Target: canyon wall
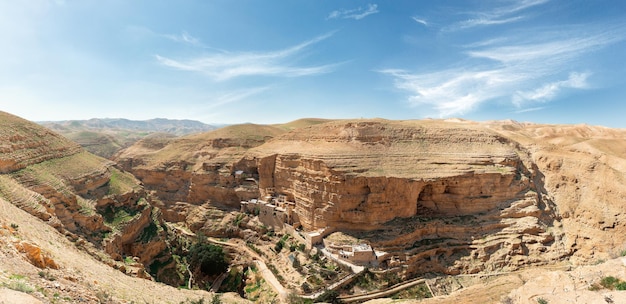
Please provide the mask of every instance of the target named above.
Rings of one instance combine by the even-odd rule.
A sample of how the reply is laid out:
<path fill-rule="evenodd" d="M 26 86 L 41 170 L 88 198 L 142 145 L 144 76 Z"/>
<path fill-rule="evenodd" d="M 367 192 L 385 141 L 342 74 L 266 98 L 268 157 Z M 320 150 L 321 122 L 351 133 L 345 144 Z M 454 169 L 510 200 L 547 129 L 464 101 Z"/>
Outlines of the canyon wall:
<path fill-rule="evenodd" d="M 528 264 L 546 264 L 563 258 L 572 252 L 564 246 L 560 218 L 543 184 L 543 178 L 528 152 L 516 142 L 479 126 L 435 122 L 341 121 L 293 131 L 247 152 L 246 158 L 257 160 L 260 193 L 284 195 L 295 203 L 295 212 L 300 223 L 306 231 L 322 229 L 352 234 L 406 263 L 410 272 L 474 273 L 485 270 L 515 269 Z"/>
<path fill-rule="evenodd" d="M 97 258 L 102 259 L 112 266 L 122 264 L 125 256 L 134 256 L 147 265 L 167 247 L 161 230 L 150 225 L 160 225 L 160 213 L 154 213 L 138 180 L 130 174 L 117 169 L 112 162 L 86 152 L 76 144 L 40 126 L 9 114 L 0 111 L 0 142 L 2 146 L 0 153 L 0 196 L 15 205 L 46 222 Z M 99 251 L 105 251 L 110 257 L 100 256 Z M 154 230 L 147 234 L 147 230 Z"/>
<path fill-rule="evenodd" d="M 571 256 L 575 262 L 586 263 L 612 255 L 608 248 L 623 248 L 626 240 L 623 236 L 613 237 L 611 231 L 623 232 L 623 207 L 617 203 L 625 197 L 620 185 L 626 171 L 622 131 L 608 131 L 598 128 L 547 126 L 510 122 L 476 123 L 464 121 L 427 120 L 423 121 L 339 120 L 281 131 L 269 126 L 234 126 L 221 133 L 213 132 L 176 139 L 141 142 L 121 153 L 116 159 L 123 168 L 135 174 L 160 201 L 160 206 L 167 220 L 182 222 L 199 211 L 198 206 L 207 203 L 229 210 L 237 208 L 240 200 L 281 194 L 295 203 L 295 221 L 307 231 L 322 229 L 350 234 L 363 240 L 408 266 L 410 272 L 476 273 L 481 271 L 512 270 L 525 266 L 557 263 Z"/>

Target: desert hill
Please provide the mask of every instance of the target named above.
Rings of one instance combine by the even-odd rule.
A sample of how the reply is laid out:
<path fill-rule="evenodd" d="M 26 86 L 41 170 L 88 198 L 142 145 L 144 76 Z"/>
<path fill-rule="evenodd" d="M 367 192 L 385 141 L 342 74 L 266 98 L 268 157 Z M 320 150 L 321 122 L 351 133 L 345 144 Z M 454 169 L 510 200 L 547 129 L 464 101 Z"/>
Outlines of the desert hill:
<path fill-rule="evenodd" d="M 153 134 L 161 137 L 166 136 L 181 136 L 194 133 L 199 133 L 215 129 L 218 127 L 191 120 L 173 120 L 160 118 L 141 121 L 134 120 L 105 118 L 105 119 L 94 118 L 94 119 L 85 120 L 51 121 L 39 122 L 40 125 L 59 133 L 84 147 L 87 151 L 106 158 L 110 157 L 120 150 L 129 146 L 140 139 Z"/>
<path fill-rule="evenodd" d="M 609 273 L 624 281 L 621 259 L 610 260 L 626 253 L 626 223 L 624 182 L 626 171 L 626 130 L 583 125 L 548 125 L 502 121 L 476 122 L 461 120 L 394 121 L 379 119 L 328 120 L 306 119 L 278 125 L 243 124 L 180 137 L 150 136 L 121 151 L 109 160 L 92 155 L 59 135 L 6 113 L 0 113 L 0 199 L 9 206 L 16 206 L 54 228 L 57 236 L 78 244 L 78 254 L 85 254 L 119 273 L 161 281 L 177 287 L 191 280 L 185 269 L 186 246 L 194 232 L 216 237 L 238 253 L 225 284 L 240 276 L 240 295 L 258 301 L 287 300 L 282 290 L 253 272 L 252 258 L 266 262 L 283 287 L 303 296 L 327 286 L 346 274 L 346 269 L 319 258 L 319 249 L 304 250 L 312 235 L 322 236 L 326 249 L 363 243 L 377 250 L 372 272 L 363 277 L 390 283 L 417 277 L 431 278 L 429 288 L 436 297 L 428 303 L 459 302 L 466 295 L 474 302 L 496 302 L 501 298 L 522 303 L 535 303 L 539 296 L 553 301 L 567 301 L 583 294 L 588 299 L 602 299 L 605 289 L 587 290 Z M 532 291 L 553 278 L 572 276 L 576 270 L 579 277 L 555 296 L 547 290 Z M 24 229 L 11 230 L 12 218 L 1 218 L 6 242 L 11 243 L 23 231 L 22 238 L 31 239 Z M 276 204 L 246 213 L 240 202 L 264 199 Z M 64 269 L 73 267 L 37 238 L 34 242 Z M 364 278 L 339 290 L 342 297 L 363 292 Z M 19 247 L 12 246 L 6 257 L 20 258 Z M 137 299 L 115 291 L 116 299 Z M 181 293 L 166 299 L 181 299 L 189 294 Z M 0 278 L 8 284 L 15 280 L 8 275 Z"/>
<path fill-rule="evenodd" d="M 0 112 L 0 141 L 2 148 L 0 155 L 0 241 L 2 245 L 2 285 L 32 291 L 40 289 L 36 297 L 43 302 L 54 302 L 63 293 L 65 301 L 99 303 L 114 299 L 118 302 L 138 301 L 179 302 L 208 296 L 208 294 L 162 291 L 157 291 L 167 286 L 150 282 L 147 267 L 158 259 L 171 257 L 171 248 L 160 213 L 149 204 L 147 195 L 135 177 L 114 167 L 114 163 L 89 153 L 73 142 L 40 126 L 4 112 Z M 40 282 L 49 275 L 58 282 Z M 137 290 L 145 290 L 140 293 L 133 293 Z"/>

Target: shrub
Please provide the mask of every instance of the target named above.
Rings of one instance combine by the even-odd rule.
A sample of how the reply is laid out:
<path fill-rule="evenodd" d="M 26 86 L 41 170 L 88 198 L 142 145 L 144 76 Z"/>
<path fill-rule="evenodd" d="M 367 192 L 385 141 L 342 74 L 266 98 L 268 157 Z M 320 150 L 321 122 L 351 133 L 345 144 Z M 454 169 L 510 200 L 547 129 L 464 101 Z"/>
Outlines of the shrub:
<path fill-rule="evenodd" d="M 11 281 L 6 287 L 10 289 L 26 293 L 32 293 L 34 290 L 34 288 L 22 281 Z"/>
<path fill-rule="evenodd" d="M 539 297 L 541 298 L 537 298 L 537 303 L 540 304 L 548 304 L 548 301 L 543 298 Z"/>
<path fill-rule="evenodd" d="M 284 246 L 284 242 L 282 239 L 278 241 L 275 246 L 274 249 L 277 252 L 275 253 L 280 253 L 281 249 L 282 250 Z"/>
<path fill-rule="evenodd" d="M 616 284 L 619 283 L 619 279 L 616 278 L 612 276 L 608 276 L 601 279 L 600 285 L 608 289 L 614 289 Z"/>
<path fill-rule="evenodd" d="M 195 243 L 189 250 L 189 259 L 190 265 L 194 268 L 200 268 L 201 272 L 205 274 L 212 275 L 223 273 L 228 268 L 228 264 L 226 260 L 226 256 L 222 248 L 222 247 L 210 244 Z"/>
<path fill-rule="evenodd" d="M 217 294 L 214 294 L 211 300 L 211 304 L 220 304 L 222 303 L 221 299 L 221 295 Z"/>
<path fill-rule="evenodd" d="M 314 302 L 322 302 L 336 304 L 341 303 L 341 301 L 339 298 L 339 294 L 337 291 L 333 290 L 326 290 L 326 291 L 317 298 L 316 298 Z"/>
<path fill-rule="evenodd" d="M 46 271 L 39 271 L 38 274 L 41 278 L 44 278 L 50 281 L 55 281 L 56 279 L 53 275 Z"/>
<path fill-rule="evenodd" d="M 17 230 L 18 230 L 19 227 L 20 226 L 14 223 L 11 223 L 10 226 L 12 229 Z"/>
<path fill-rule="evenodd" d="M 615 288 L 618 290 L 622 291 L 626 290 L 626 282 L 621 282 L 617 284 L 616 283 Z"/>

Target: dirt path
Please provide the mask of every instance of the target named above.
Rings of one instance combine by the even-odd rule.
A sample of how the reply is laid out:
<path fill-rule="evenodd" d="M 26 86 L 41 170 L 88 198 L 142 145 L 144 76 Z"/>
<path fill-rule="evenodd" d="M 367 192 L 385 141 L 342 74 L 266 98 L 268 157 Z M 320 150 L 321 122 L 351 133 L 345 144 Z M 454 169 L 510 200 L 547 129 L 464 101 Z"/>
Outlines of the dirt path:
<path fill-rule="evenodd" d="M 403 290 L 425 282 L 425 279 L 413 279 L 413 280 L 405 282 L 384 290 L 372 292 L 365 294 L 353 296 L 340 297 L 341 301 L 345 303 L 360 302 L 388 296 Z"/>
<path fill-rule="evenodd" d="M 279 296 L 282 303 L 288 303 L 287 300 L 289 294 L 288 290 L 283 287 L 274 274 L 267 266 L 262 257 L 258 254 L 246 246 L 238 243 L 223 242 L 213 238 L 207 238 L 208 241 L 213 243 L 230 247 L 236 250 L 245 252 L 252 257 L 258 268 L 260 273 L 264 279 L 272 288 Z"/>

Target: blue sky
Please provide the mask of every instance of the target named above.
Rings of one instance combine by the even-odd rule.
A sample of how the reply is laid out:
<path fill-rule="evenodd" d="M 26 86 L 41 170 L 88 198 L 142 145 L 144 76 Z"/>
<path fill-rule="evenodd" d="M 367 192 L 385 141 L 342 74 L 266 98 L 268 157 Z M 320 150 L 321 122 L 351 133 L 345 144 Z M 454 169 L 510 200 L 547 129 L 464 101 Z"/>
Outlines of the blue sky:
<path fill-rule="evenodd" d="M 626 128 L 626 0 L 584 0 L 370 1 L 246 1 L 226 0 L 144 1 L 46 0 L 0 1 L 0 109 L 33 120 L 86 119 L 96 117 L 116 117 L 146 119 L 158 117 L 195 119 L 208 123 L 277 123 L 304 117 L 413 119 L 457 117 L 474 120 L 510 119 L 548 123 L 584 123 Z"/>

